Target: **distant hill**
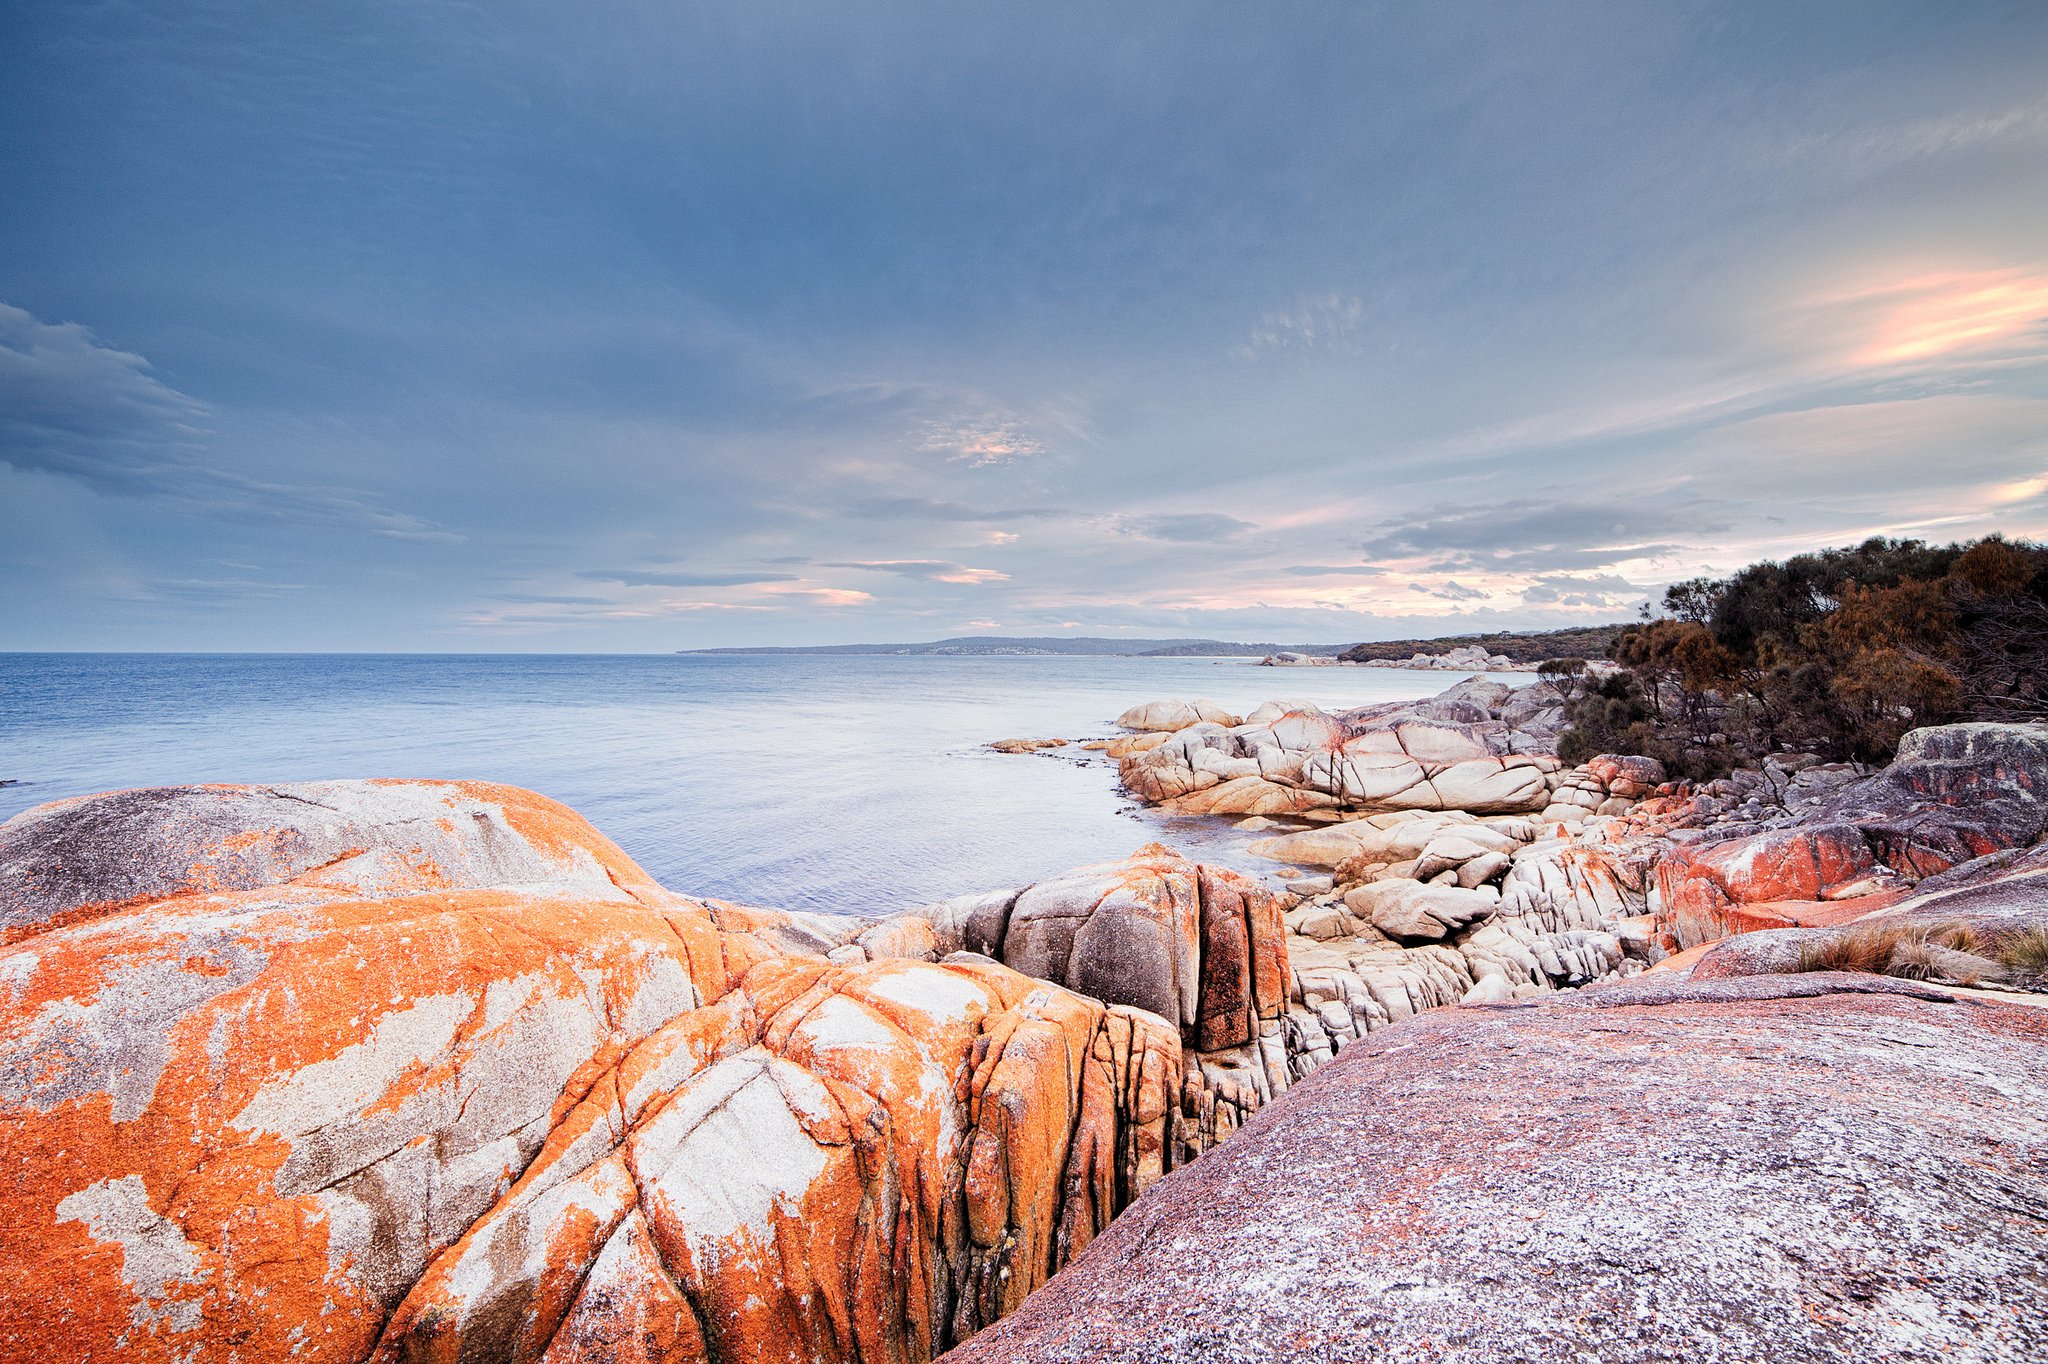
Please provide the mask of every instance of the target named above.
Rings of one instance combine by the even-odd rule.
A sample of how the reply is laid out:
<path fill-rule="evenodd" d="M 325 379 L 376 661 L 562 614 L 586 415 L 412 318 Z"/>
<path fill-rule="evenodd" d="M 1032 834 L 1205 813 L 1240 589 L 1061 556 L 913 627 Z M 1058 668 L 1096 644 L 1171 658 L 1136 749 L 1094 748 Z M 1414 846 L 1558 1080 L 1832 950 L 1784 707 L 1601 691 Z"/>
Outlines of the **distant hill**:
<path fill-rule="evenodd" d="M 1160 657 L 1164 656 L 1257 657 L 1284 651 L 1336 656 L 1346 648 L 1343 644 L 1301 645 L 1232 642 L 1207 639 L 1162 639 L 969 636 L 919 643 L 887 643 L 824 646 L 736 647 L 676 651 L 694 655 L 902 655 L 925 656 L 1005 656 L 1028 655 Z"/>
<path fill-rule="evenodd" d="M 1517 662 L 1532 663 L 1554 658 L 1573 657 L 1604 660 L 1616 636 L 1625 628 L 1622 623 L 1539 632 L 1502 632 L 1422 639 L 1364 642 L 1343 650 L 1339 657 L 1352 662 L 1407 659 L 1418 653 L 1441 654 L 1455 648 L 1474 645 Z"/>

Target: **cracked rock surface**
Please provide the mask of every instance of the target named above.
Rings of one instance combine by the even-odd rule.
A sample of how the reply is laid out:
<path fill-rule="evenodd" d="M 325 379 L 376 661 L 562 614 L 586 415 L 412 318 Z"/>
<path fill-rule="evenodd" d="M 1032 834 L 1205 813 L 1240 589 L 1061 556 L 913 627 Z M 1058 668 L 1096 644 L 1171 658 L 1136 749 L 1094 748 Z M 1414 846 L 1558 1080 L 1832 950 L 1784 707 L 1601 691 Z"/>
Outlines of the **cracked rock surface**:
<path fill-rule="evenodd" d="M 1298 1361 L 1836 1361 L 2023 1361 L 2048 1355 L 2048 1011 L 1959 1001 L 1900 981 L 1810 974 L 1700 983 L 1650 978 L 1586 990 L 1574 1000 L 1438 1011 L 1349 1047 L 1216 1152 L 1165 1180 L 1019 1312 L 948 1356 L 949 1364 L 1175 1364 Z"/>
<path fill-rule="evenodd" d="M 699 900 L 665 891 L 573 812 L 528 792 L 476 782 L 340 782 L 280 788 L 199 787 L 127 792 L 40 807 L 0 827 L 0 1035 L 1 1358 L 44 1361 L 617 1361 L 924 1360 L 1011 1311 L 1169 1169 L 1202 1150 L 1262 1098 L 1182 1042 L 1250 1056 L 1278 1028 L 1277 903 L 1251 882 L 1164 853 L 1089 871 L 1092 896 L 1042 891 L 1050 916 L 1100 914 L 1103 931 L 1156 924 L 1160 960 L 1121 974 L 1110 946 L 1072 943 L 1046 970 L 1173 1008 L 1171 1018 L 1076 992 L 940 942 L 929 919 L 839 920 Z"/>

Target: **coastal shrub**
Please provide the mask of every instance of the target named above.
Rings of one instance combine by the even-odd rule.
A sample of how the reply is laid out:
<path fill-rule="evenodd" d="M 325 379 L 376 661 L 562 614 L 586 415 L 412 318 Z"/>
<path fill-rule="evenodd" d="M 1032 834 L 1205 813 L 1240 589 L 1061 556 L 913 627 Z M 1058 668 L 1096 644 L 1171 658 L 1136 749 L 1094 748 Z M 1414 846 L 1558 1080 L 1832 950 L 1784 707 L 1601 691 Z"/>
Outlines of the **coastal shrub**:
<path fill-rule="evenodd" d="M 1343 660 L 1353 662 L 1405 660 L 1418 653 L 1440 654 L 1459 647 L 1474 646 L 1521 663 L 1539 663 L 1545 660 L 1569 656 L 1605 659 L 1612 641 L 1626 628 L 1622 623 L 1535 632 L 1507 631 L 1431 638 L 1376 641 L 1355 644 L 1340 655 Z"/>
<path fill-rule="evenodd" d="M 1586 659 L 1575 657 L 1567 657 L 1546 660 L 1539 664 L 1536 670 L 1539 679 L 1552 687 L 1565 705 L 1570 706 L 1575 701 L 1588 679 L 1589 665 Z"/>
<path fill-rule="evenodd" d="M 1751 566 L 1725 579 L 1693 579 L 1668 588 L 1662 615 L 1622 629 L 1609 652 L 1623 672 L 1571 700 L 1563 753 L 1625 752 L 1655 757 L 1680 776 L 1708 778 L 1781 752 L 1815 753 L 1834 760 L 1887 761 L 1910 728 L 1963 720 L 2023 720 L 2048 717 L 2048 547 L 1996 537 L 1946 547 L 1890 537 Z"/>

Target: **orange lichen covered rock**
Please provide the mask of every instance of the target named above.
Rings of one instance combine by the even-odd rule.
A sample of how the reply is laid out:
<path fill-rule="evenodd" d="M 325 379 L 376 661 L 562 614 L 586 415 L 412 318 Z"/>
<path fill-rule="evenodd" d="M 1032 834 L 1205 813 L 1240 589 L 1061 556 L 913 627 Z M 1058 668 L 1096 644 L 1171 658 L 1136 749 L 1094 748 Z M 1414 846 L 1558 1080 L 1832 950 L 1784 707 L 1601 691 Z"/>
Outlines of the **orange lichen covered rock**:
<path fill-rule="evenodd" d="M 41 807 L 0 828 L 0 1132 L 0 1231 L 13 1271 L 0 1286 L 0 1357 L 45 1360 L 923 1360 L 1011 1310 L 1202 1138 L 1182 1117 L 1182 1024 L 1071 992 L 979 958 L 921 961 L 916 930 L 875 936 L 876 960 L 834 962 L 828 922 L 668 893 L 569 810 L 525 792 L 475 783 L 340 783 L 268 788 L 212 787 L 129 792 Z"/>
<path fill-rule="evenodd" d="M 964 897 L 912 911 L 931 920 L 939 946 L 983 954 L 1027 974 L 1109 1002 L 1146 1010 L 1176 1028 L 1186 1068 L 1182 1089 L 1183 1158 L 1223 1137 L 1245 1115 L 1287 1088 L 1291 1077 L 1281 1023 L 1290 985 L 1282 897 L 1247 876 L 1197 863 L 1161 845 L 1150 843 L 1123 861 L 1081 867 L 1013 892 Z"/>

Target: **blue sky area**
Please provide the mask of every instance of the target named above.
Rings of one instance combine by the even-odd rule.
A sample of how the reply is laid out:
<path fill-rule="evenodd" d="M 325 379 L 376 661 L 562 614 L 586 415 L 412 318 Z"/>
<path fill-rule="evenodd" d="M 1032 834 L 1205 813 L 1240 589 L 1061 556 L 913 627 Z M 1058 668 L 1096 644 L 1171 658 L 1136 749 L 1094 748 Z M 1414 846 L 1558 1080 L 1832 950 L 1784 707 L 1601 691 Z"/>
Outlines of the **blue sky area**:
<path fill-rule="evenodd" d="M 1624 618 L 1663 582 L 1879 533 L 1946 538 L 2048 531 L 2048 5 L 1973 3 L 890 5 L 617 3 L 41 0 L 0 10 L 0 648 L 622 650 L 1065 632 L 1329 641 Z"/>

